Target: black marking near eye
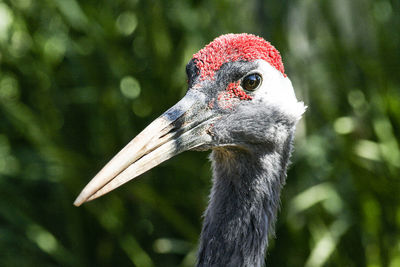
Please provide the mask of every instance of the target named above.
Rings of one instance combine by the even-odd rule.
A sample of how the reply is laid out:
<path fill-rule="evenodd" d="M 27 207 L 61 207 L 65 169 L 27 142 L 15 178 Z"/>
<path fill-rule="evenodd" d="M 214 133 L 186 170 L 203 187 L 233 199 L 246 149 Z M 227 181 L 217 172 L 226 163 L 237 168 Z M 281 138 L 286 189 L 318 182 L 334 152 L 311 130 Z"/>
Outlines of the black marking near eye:
<path fill-rule="evenodd" d="M 191 59 L 193 60 L 188 61 L 190 62 L 186 65 L 186 72 L 188 80 L 189 86 L 190 88 L 194 82 L 199 75 L 200 73 L 199 69 L 197 68 L 195 60 Z"/>

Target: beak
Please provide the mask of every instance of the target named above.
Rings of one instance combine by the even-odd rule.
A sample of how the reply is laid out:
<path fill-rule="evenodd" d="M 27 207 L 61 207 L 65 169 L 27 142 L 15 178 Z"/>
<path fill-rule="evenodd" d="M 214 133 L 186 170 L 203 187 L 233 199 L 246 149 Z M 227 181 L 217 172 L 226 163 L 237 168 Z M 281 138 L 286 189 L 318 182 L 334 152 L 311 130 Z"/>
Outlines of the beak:
<path fill-rule="evenodd" d="M 155 120 L 149 125 L 131 141 L 88 183 L 74 202 L 74 206 L 79 206 L 85 202 L 95 199 L 107 193 L 131 180 L 172 157 L 184 151 L 198 147 L 204 144 L 210 143 L 211 138 L 207 131 L 213 119 L 211 109 L 207 108 L 205 95 L 196 90 L 189 90 L 185 97 Z"/>

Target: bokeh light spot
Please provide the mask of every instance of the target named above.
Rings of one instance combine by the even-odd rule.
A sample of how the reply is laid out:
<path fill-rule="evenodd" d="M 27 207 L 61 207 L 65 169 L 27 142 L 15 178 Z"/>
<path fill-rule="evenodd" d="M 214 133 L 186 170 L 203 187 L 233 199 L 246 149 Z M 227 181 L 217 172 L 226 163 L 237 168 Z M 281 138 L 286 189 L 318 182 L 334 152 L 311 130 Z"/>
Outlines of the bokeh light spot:
<path fill-rule="evenodd" d="M 28 229 L 27 234 L 31 240 L 35 242 L 42 250 L 50 254 L 53 254 L 58 248 L 58 243 L 55 237 L 49 232 L 41 227 L 37 225 L 31 225 Z"/>
<path fill-rule="evenodd" d="M 124 35 L 129 35 L 133 33 L 136 28 L 138 23 L 136 15 L 132 12 L 126 11 L 119 15 L 116 21 L 116 25 L 118 32 Z"/>
<path fill-rule="evenodd" d="M 353 90 L 348 93 L 348 100 L 350 104 L 354 109 L 358 109 L 367 103 L 366 102 L 365 97 L 363 92 L 359 90 Z"/>
<path fill-rule="evenodd" d="M 134 78 L 130 76 L 125 76 L 120 82 L 120 88 L 123 95 L 128 98 L 133 99 L 137 98 L 140 94 L 141 90 L 139 82 Z"/>
<path fill-rule="evenodd" d="M 16 57 L 20 57 L 24 55 L 31 48 L 32 42 L 30 37 L 26 32 L 22 31 L 17 31 L 13 33 L 11 40 L 11 45 L 9 49 L 11 54 Z"/>
<path fill-rule="evenodd" d="M 376 143 L 372 141 L 366 140 L 361 140 L 356 144 L 355 149 L 355 153 L 359 156 L 363 158 L 373 160 L 380 161 L 381 159 L 379 148 L 379 145 Z"/>
<path fill-rule="evenodd" d="M 0 41 L 3 41 L 7 39 L 9 27 L 10 27 L 13 21 L 13 14 L 9 7 L 5 4 L 4 3 L 0 3 Z"/>
<path fill-rule="evenodd" d="M 151 111 L 152 111 L 152 107 L 146 103 L 142 102 L 136 102 L 132 104 L 132 107 L 134 114 L 140 117 L 145 117 L 149 115 L 150 115 Z"/>
<path fill-rule="evenodd" d="M 336 119 L 334 123 L 334 127 L 335 131 L 339 134 L 347 134 L 352 133 L 355 127 L 353 119 L 350 117 L 341 117 L 337 119 Z"/>
<path fill-rule="evenodd" d="M 54 36 L 48 39 L 45 44 L 44 49 L 44 50 L 46 54 L 51 60 L 56 62 L 57 61 L 61 60 L 63 58 L 66 51 L 66 41 L 67 43 L 66 37 L 62 35 L 57 35 L 59 36 Z"/>
<path fill-rule="evenodd" d="M 17 80 L 10 76 L 3 76 L 5 77 L 0 80 L 0 100 L 17 100 L 19 97 L 20 93 L 18 88 L 18 84 Z"/>

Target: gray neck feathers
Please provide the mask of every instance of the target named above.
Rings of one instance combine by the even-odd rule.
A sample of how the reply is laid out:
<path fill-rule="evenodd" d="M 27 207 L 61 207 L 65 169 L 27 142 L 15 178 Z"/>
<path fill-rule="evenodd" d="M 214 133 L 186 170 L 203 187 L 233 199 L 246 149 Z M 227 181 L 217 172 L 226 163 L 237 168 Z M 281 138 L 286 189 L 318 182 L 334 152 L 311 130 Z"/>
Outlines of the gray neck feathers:
<path fill-rule="evenodd" d="M 250 150 L 228 147 L 214 149 L 210 157 L 212 161 L 213 175 L 213 184 L 208 207 L 205 214 L 198 255 L 198 266 L 220 266 L 251 267 L 264 266 L 264 255 L 268 241 L 268 236 L 274 233 L 274 226 L 279 205 L 280 193 L 286 178 L 286 171 L 292 146 L 293 132 L 290 132 L 280 144 L 265 144 L 254 147 Z"/>

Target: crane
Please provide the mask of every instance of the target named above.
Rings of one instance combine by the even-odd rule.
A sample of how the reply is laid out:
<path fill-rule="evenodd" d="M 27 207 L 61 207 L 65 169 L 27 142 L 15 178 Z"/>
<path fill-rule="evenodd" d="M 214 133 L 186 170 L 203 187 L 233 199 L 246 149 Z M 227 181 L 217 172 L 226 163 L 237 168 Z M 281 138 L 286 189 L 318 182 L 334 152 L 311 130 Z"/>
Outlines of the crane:
<path fill-rule="evenodd" d="M 273 233 L 280 201 L 280 193 L 286 179 L 286 172 L 291 152 L 296 125 L 306 108 L 303 103 L 297 100 L 291 83 L 285 72 L 281 57 L 277 49 L 262 38 L 251 34 L 223 34 L 196 53 L 186 66 L 188 81 L 188 89 L 186 95 L 178 102 L 150 124 L 121 150 L 87 185 L 74 202 L 76 206 L 99 197 L 118 187 L 168 159 L 186 150 L 212 150 L 210 157 L 212 164 L 213 184 L 209 198 L 209 204 L 205 212 L 198 253 L 197 266 L 263 266 L 265 250 L 268 244 L 268 237 Z"/>

